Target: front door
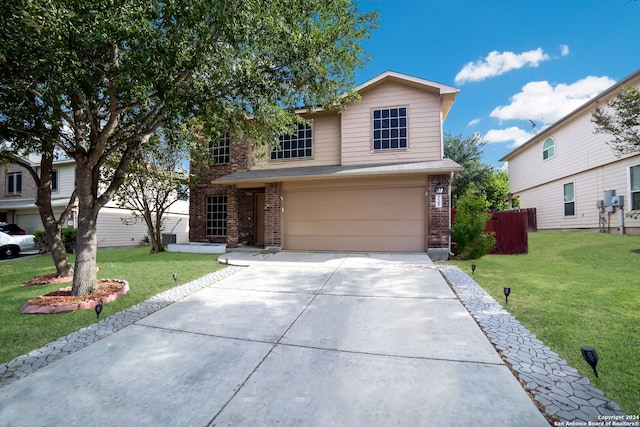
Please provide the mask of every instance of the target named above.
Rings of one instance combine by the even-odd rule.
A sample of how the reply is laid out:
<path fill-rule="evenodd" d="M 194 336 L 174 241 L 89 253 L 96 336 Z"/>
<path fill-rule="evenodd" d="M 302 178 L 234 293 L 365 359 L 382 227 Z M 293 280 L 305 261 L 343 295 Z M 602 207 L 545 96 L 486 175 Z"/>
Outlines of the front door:
<path fill-rule="evenodd" d="M 256 193 L 254 197 L 254 210 L 255 208 L 254 217 L 254 245 L 256 246 L 263 247 L 265 240 L 264 241 L 265 230 L 264 226 L 265 222 L 265 193 Z"/>

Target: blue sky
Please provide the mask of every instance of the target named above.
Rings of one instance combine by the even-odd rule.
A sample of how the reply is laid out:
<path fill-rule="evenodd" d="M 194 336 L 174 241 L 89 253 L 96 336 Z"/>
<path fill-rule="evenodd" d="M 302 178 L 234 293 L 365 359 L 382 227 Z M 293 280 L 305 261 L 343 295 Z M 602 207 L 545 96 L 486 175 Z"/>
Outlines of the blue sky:
<path fill-rule="evenodd" d="M 360 11 L 376 10 L 380 12 L 379 27 L 363 45 L 371 58 L 369 65 L 358 72 L 357 85 L 385 71 L 390 70 L 460 88 L 460 92 L 452 109 L 444 124 L 445 131 L 466 136 L 479 132 L 488 143 L 484 149 L 484 162 L 500 167 L 499 159 L 535 135 L 536 131 L 548 126 L 640 67 L 640 1 L 626 0 L 539 0 L 533 1 L 449 0 L 359 0 Z"/>

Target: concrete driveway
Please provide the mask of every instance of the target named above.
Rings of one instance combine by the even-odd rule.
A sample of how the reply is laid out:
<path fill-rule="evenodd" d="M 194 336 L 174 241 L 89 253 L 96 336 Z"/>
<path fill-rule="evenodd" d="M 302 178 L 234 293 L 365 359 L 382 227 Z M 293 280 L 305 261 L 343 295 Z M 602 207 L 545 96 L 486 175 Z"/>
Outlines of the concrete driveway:
<path fill-rule="evenodd" d="M 195 426 L 476 426 L 549 425 L 425 254 L 333 253 L 284 252 L 268 256 L 246 253 L 223 255 L 231 263 L 248 262 L 251 266 L 193 294 L 0 390 L 0 421 L 4 425 Z"/>

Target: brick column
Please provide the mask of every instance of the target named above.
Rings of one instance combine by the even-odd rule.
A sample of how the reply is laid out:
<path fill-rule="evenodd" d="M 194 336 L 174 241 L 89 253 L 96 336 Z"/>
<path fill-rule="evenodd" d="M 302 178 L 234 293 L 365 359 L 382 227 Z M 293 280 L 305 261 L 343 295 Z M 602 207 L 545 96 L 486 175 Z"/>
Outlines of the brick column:
<path fill-rule="evenodd" d="M 227 247 L 232 248 L 238 247 L 239 241 L 239 227 L 238 204 L 238 191 L 236 186 L 229 186 L 227 189 L 227 234 L 226 239 Z"/>
<path fill-rule="evenodd" d="M 449 193 L 450 189 L 449 176 L 445 174 L 439 175 L 429 175 L 426 190 L 428 194 L 427 201 L 427 228 L 426 232 L 427 246 L 427 251 L 432 258 L 437 259 L 445 259 L 448 257 L 449 243 L 449 219 L 451 210 L 450 197 Z M 439 183 L 443 186 L 442 199 L 442 207 L 436 207 L 436 188 Z"/>
<path fill-rule="evenodd" d="M 282 210 L 283 206 L 282 199 L 282 183 L 278 182 L 276 183 L 267 183 L 265 187 L 265 248 L 281 249 L 283 244 L 282 233 Z"/>

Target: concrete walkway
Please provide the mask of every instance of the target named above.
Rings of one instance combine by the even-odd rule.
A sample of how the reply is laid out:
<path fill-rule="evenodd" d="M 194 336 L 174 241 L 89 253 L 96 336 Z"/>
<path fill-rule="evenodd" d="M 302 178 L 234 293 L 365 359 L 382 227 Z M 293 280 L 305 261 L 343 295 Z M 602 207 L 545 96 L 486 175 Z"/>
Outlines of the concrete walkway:
<path fill-rule="evenodd" d="M 252 266 L 214 283 L 98 341 L 0 389 L 0 420 L 2 425 L 72 425 L 237 426 L 277 425 L 296 426 L 454 426 L 549 425 L 427 256 L 423 254 L 354 254 L 282 252 L 271 255 L 244 253 L 222 255 L 220 260 Z"/>

